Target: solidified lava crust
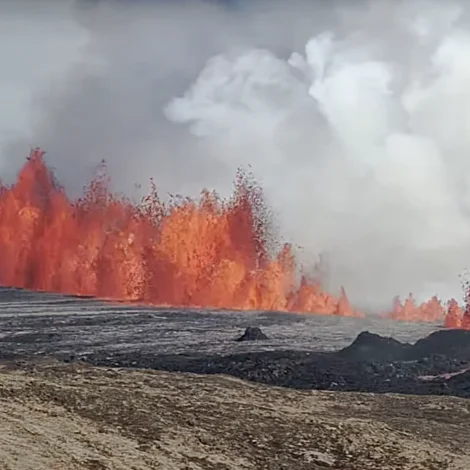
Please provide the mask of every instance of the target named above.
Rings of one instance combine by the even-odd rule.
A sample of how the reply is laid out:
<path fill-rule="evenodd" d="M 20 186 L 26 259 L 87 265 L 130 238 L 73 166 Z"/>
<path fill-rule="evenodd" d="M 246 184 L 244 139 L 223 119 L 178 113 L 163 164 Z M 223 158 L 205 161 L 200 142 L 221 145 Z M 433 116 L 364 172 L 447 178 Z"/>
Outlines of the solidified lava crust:
<path fill-rule="evenodd" d="M 437 331 L 413 345 L 365 332 L 360 334 L 350 346 L 336 352 L 322 353 L 298 351 L 280 351 L 254 352 L 221 356 L 211 356 L 194 354 L 176 355 L 153 355 L 148 352 L 137 352 L 95 353 L 81 359 L 97 366 L 127 367 L 208 374 L 224 374 L 247 380 L 272 385 L 300 389 L 337 390 L 382 393 L 397 393 L 427 395 L 452 395 L 470 399 L 470 332 L 458 330 Z"/>

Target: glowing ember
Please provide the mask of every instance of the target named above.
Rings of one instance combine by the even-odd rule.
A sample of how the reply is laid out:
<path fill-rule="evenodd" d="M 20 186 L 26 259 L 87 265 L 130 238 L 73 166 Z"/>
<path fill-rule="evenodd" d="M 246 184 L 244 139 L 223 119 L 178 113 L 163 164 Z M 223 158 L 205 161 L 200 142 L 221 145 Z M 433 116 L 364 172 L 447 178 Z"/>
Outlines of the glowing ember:
<path fill-rule="evenodd" d="M 110 194 L 106 173 L 102 172 L 86 189 L 82 199 L 70 201 L 45 164 L 43 151 L 35 148 L 21 171 L 15 186 L 0 188 L 0 284 L 10 286 L 164 305 L 307 312 L 336 315 L 359 316 L 353 310 L 343 289 L 338 299 L 323 291 L 317 282 L 302 278 L 300 285 L 296 284 L 297 267 L 290 245 L 285 245 L 276 252 L 270 232 L 261 189 L 245 174 L 239 172 L 232 197 L 228 200 L 221 200 L 214 193 L 203 192 L 199 201 L 180 199 L 167 204 L 161 202 L 155 189 L 140 205 Z"/>

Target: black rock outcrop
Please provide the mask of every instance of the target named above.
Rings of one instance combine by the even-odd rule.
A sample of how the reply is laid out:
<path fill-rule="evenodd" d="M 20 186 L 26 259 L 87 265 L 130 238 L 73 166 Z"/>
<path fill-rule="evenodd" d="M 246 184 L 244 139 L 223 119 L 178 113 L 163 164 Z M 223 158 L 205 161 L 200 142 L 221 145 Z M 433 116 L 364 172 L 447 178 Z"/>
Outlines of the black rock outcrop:
<path fill-rule="evenodd" d="M 360 333 L 351 345 L 339 351 L 337 354 L 350 360 L 365 361 L 393 361 L 403 359 L 409 352 L 412 346 L 408 344 L 402 343 L 392 338 L 382 336 L 365 331 Z"/>
<path fill-rule="evenodd" d="M 248 341 L 250 341 L 267 340 L 268 338 L 262 331 L 259 327 L 247 327 L 243 335 L 236 339 L 237 342 Z"/>
<path fill-rule="evenodd" d="M 410 352 L 410 359 L 418 359 L 431 356 L 442 355 L 457 359 L 470 360 L 470 331 L 464 330 L 449 329 L 447 330 L 442 330 L 431 333 L 430 335 L 417 341 Z"/>

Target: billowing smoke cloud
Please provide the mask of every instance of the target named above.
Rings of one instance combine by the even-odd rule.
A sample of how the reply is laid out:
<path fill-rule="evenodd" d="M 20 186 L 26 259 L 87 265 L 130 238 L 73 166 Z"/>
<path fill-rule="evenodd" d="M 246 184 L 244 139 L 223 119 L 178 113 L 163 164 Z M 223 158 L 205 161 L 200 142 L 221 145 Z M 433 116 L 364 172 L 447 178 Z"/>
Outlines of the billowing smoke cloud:
<path fill-rule="evenodd" d="M 356 302 L 373 308 L 387 305 L 396 293 L 459 295 L 458 275 L 470 264 L 470 131 L 470 65 L 470 26 L 467 5 L 438 2 L 400 2 L 391 0 L 382 2 L 196 2 L 96 2 L 80 2 L 70 10 L 90 39 L 77 66 L 71 69 L 63 81 L 37 99 L 33 132 L 7 146 L 11 155 L 24 154 L 26 142 L 45 147 L 60 178 L 71 192 L 77 192 L 103 157 L 107 160 L 117 189 L 134 194 L 133 183 L 144 183 L 153 175 L 163 190 L 194 195 L 205 185 L 227 195 L 237 166 L 250 166 L 265 188 L 284 237 L 303 247 L 298 254 L 306 263 L 322 252 L 329 266 L 328 285 L 332 290 L 343 284 Z"/>

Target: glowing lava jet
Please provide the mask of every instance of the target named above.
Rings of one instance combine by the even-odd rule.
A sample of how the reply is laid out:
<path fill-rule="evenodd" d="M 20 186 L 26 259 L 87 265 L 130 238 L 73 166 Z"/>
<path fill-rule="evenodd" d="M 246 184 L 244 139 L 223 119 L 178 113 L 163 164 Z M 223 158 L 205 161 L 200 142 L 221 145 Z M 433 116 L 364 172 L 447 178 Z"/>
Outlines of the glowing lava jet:
<path fill-rule="evenodd" d="M 249 176 L 241 172 L 237 175 L 232 196 L 227 200 L 222 200 L 212 193 L 203 190 L 200 200 L 181 199 L 165 204 L 161 202 L 155 189 L 139 205 L 110 193 L 105 173 L 98 176 L 86 187 L 82 198 L 71 201 L 45 164 L 43 151 L 35 148 L 20 172 L 16 183 L 10 187 L 2 186 L 0 193 L 0 284 L 38 290 L 84 295 L 161 305 L 194 306 L 217 308 L 291 311 L 350 316 L 361 315 L 352 309 L 343 289 L 338 299 L 323 291 L 319 283 L 304 277 L 296 284 L 297 267 L 290 245 L 273 248 L 276 244 L 268 230 L 268 222 L 262 192 Z"/>
<path fill-rule="evenodd" d="M 154 185 L 150 194 L 139 204 L 110 193 L 107 175 L 103 171 L 87 186 L 81 199 L 70 200 L 45 163 L 43 150 L 36 149 L 31 152 L 14 185 L 0 187 L 0 285 L 158 305 L 299 312 L 344 316 L 363 316 L 352 308 L 344 289 L 337 298 L 323 290 L 319 281 L 304 275 L 297 281 L 299 269 L 290 245 L 277 243 L 270 232 L 268 214 L 261 189 L 248 174 L 238 172 L 231 198 L 223 200 L 214 193 L 203 191 L 199 200 L 177 199 L 163 204 Z M 456 301 L 450 301 L 447 311 L 436 297 L 418 307 L 410 294 L 403 306 L 397 297 L 390 317 L 397 320 L 418 321 L 442 321 L 447 327 L 470 328 L 469 315 L 460 309 Z"/>

